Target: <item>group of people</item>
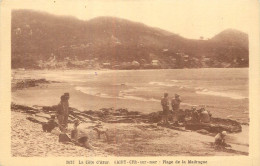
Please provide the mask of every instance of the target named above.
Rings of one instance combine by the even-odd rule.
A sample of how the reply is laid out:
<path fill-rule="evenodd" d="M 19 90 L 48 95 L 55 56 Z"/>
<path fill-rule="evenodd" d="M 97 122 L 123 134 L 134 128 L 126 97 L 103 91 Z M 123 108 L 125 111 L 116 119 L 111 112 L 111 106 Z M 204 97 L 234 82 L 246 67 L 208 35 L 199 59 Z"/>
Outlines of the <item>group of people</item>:
<path fill-rule="evenodd" d="M 41 127 L 43 127 L 43 131 L 51 132 L 56 126 L 58 126 L 61 132 L 59 135 L 59 142 L 72 142 L 76 144 L 77 145 L 82 146 L 89 149 L 93 149 L 93 145 L 92 147 L 89 143 L 89 139 L 86 133 L 78 129 L 78 127 L 80 123 L 80 122 L 77 118 L 74 122 L 74 126 L 72 131 L 71 129 L 70 139 L 68 136 L 66 133 L 66 132 L 68 129 L 68 119 L 70 111 L 69 110 L 69 100 L 70 96 L 69 93 L 65 93 L 60 97 L 60 101 L 58 105 L 56 115 L 51 115 L 51 117 L 49 121 L 45 124 Z M 57 119 L 58 123 L 55 122 L 55 118 L 57 117 Z"/>
<path fill-rule="evenodd" d="M 211 121 L 212 113 L 211 115 L 210 111 L 207 110 L 203 107 L 199 109 L 195 109 L 197 108 L 193 106 L 191 109 L 191 112 L 189 112 L 191 119 L 192 122 L 207 123 L 208 123 Z"/>
<path fill-rule="evenodd" d="M 171 103 L 172 110 L 170 110 L 170 103 L 168 93 L 164 93 L 164 98 L 163 96 L 161 100 L 162 110 L 163 108 L 162 117 L 162 123 L 165 124 L 169 124 L 168 120 L 171 119 L 175 119 L 175 123 L 173 124 L 178 124 L 179 120 L 181 122 L 183 122 L 187 120 L 191 120 L 194 122 L 198 122 L 209 123 L 211 119 L 212 114 L 207 110 L 204 108 L 196 109 L 195 105 L 194 107 L 193 105 L 191 109 L 186 109 L 184 112 L 181 108 L 180 110 L 180 103 L 182 102 L 180 98 L 180 95 L 177 94 L 176 93 L 174 98 L 172 98 Z"/>
<path fill-rule="evenodd" d="M 59 141 L 62 142 L 72 142 L 78 145 L 85 147 L 89 149 L 93 149 L 93 147 L 89 144 L 89 140 L 87 135 L 83 132 L 78 129 L 79 124 L 80 126 L 80 122 L 77 118 L 74 122 L 74 127 L 71 131 L 70 139 L 65 132 L 68 130 L 68 119 L 70 111 L 69 110 L 69 100 L 70 96 L 69 93 L 65 93 L 59 98 L 61 99 L 57 110 L 56 115 L 52 115 L 50 120 L 44 125 L 43 126 L 43 130 L 49 132 L 55 128 L 57 125 L 62 133 L 59 136 Z M 172 98 L 171 102 L 172 112 L 170 109 L 170 103 L 168 93 L 164 93 L 164 97 L 161 99 L 161 103 L 163 110 L 162 119 L 162 123 L 165 124 L 169 124 L 168 119 L 174 115 L 176 120 L 174 124 L 179 122 L 178 121 L 179 119 L 178 115 L 180 110 L 180 104 L 181 102 L 180 95 L 176 94 L 174 98 Z M 201 122 L 206 122 L 206 123 L 210 122 L 211 116 L 210 112 L 205 110 L 205 108 L 202 108 L 198 110 L 197 111 L 196 107 L 192 107 L 192 109 L 188 112 L 186 112 L 184 116 L 186 115 L 190 116 L 192 121 Z M 227 134 L 227 132 L 226 131 L 222 131 L 215 136 L 215 145 L 218 146 L 223 146 L 225 147 L 229 145 L 225 143 L 225 138 Z M 57 117 L 58 122 L 56 125 L 55 119 Z M 98 133 L 99 135 L 99 130 Z"/>
<path fill-rule="evenodd" d="M 162 123 L 164 124 L 168 124 L 169 117 L 171 114 L 176 115 L 179 111 L 181 100 L 179 95 L 177 94 L 175 94 L 175 98 L 174 98 L 171 100 L 172 112 L 170 110 L 170 104 L 169 100 L 168 93 L 164 93 L 164 97 L 161 100 L 162 110 L 163 108 Z"/>
<path fill-rule="evenodd" d="M 181 102 L 180 95 L 177 94 L 176 93 L 174 98 L 172 98 L 171 102 L 172 112 L 170 109 L 170 104 L 169 97 L 168 93 L 164 93 L 164 95 L 161 100 L 161 105 L 163 110 L 162 115 L 162 120 L 161 122 L 166 125 L 170 124 L 169 123 L 168 121 L 171 117 L 171 119 L 175 119 L 172 117 L 175 116 L 176 122 L 175 120 L 174 124 L 178 124 L 178 121 L 183 120 L 181 121 L 185 121 L 185 117 L 188 117 L 188 121 L 189 120 L 196 123 L 209 123 L 211 120 L 212 113 L 204 108 L 196 109 L 195 105 L 194 107 L 193 105 L 191 109 L 192 110 L 180 111 L 180 104 Z M 231 146 L 225 143 L 225 138 L 227 134 L 227 132 L 226 131 L 222 131 L 215 136 L 215 143 L 216 147 L 229 147 Z M 182 112 L 184 113 L 179 113 Z"/>

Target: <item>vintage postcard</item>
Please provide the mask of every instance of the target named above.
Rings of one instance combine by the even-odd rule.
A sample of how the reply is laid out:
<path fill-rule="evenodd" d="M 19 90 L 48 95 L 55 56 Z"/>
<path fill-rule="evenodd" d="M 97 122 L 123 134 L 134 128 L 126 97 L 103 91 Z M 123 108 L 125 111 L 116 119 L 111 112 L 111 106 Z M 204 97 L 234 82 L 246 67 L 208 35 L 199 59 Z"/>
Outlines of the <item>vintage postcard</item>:
<path fill-rule="evenodd" d="M 62 165 L 67 166 L 84 165 L 155 165 L 216 165 L 255 166 L 259 164 L 259 119 L 259 74 L 259 2 L 255 0 L 97 0 L 17 0 L 1 0 L 0 76 L 1 100 L 0 114 L 1 120 L 0 166 L 18 165 Z"/>

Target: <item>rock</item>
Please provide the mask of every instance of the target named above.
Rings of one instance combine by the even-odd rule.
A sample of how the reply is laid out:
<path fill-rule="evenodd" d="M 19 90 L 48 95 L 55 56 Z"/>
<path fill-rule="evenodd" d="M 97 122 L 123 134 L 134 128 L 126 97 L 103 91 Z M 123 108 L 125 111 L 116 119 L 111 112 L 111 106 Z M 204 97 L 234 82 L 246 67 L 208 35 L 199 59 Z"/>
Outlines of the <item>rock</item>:
<path fill-rule="evenodd" d="M 185 126 L 185 129 L 190 130 L 199 130 L 204 129 L 211 133 L 218 133 L 224 130 L 227 131 L 231 133 L 236 132 L 241 132 L 242 130 L 242 126 L 237 122 L 233 120 L 227 119 L 215 118 L 211 118 L 211 122 L 209 123 L 203 123 L 187 122 Z"/>
<path fill-rule="evenodd" d="M 41 111 L 32 107 L 20 105 L 14 104 L 16 103 L 11 103 L 11 110 L 13 111 L 17 111 L 26 113 L 31 114 L 31 115 L 36 114 L 40 112 Z"/>
<path fill-rule="evenodd" d="M 97 111 L 90 110 L 81 112 L 82 111 L 70 107 L 70 115 L 68 121 L 71 124 L 76 118 L 83 122 L 88 122 L 90 121 L 95 122 L 97 121 L 109 123 L 137 123 L 156 124 L 161 125 L 160 123 L 162 115 L 162 111 L 150 113 L 151 114 L 142 114 L 138 112 L 131 112 L 124 108 L 119 109 L 115 110 L 112 108 L 103 108 Z M 211 118 L 210 123 L 200 123 L 192 121 L 184 121 L 182 125 L 174 126 L 174 124 L 162 125 L 163 127 L 171 129 L 185 131 L 180 127 L 185 126 L 185 130 L 203 130 L 212 133 L 216 133 L 220 132 L 224 130 L 230 132 L 230 133 L 235 132 L 241 132 L 242 128 L 240 123 L 236 121 L 228 119 L 215 118 Z M 58 106 L 56 105 L 52 106 L 48 106 L 38 107 L 37 108 L 20 105 L 12 103 L 11 106 L 12 111 L 18 111 L 27 113 L 35 116 L 33 120 L 32 118 L 27 119 L 36 123 L 35 119 L 43 123 L 45 120 L 39 120 L 35 118 L 39 117 L 49 120 L 50 115 L 57 112 Z"/>
<path fill-rule="evenodd" d="M 42 84 L 51 83 L 45 79 L 23 79 L 25 80 L 20 80 L 13 84 L 12 89 L 20 89 L 32 87 L 39 86 L 37 85 Z"/>
<path fill-rule="evenodd" d="M 137 111 L 132 111 L 127 113 L 129 114 L 127 115 L 139 115 L 141 114 Z"/>
<path fill-rule="evenodd" d="M 205 134 L 209 134 L 209 132 L 207 130 L 203 129 L 199 130 L 197 130 L 198 133 Z"/>
<path fill-rule="evenodd" d="M 129 113 L 127 109 L 125 108 L 119 108 L 121 109 L 117 109 L 116 112 L 119 112 L 120 115 L 127 115 Z"/>
<path fill-rule="evenodd" d="M 151 123 L 157 123 L 161 121 L 162 115 L 162 111 L 158 112 L 154 112 L 147 115 L 148 121 Z"/>
<path fill-rule="evenodd" d="M 27 117 L 26 119 L 34 123 L 42 124 L 46 123 L 41 121 L 40 121 L 35 118 L 31 117 Z"/>
<path fill-rule="evenodd" d="M 22 105 L 14 104 L 16 103 L 11 103 L 11 109 L 18 110 L 18 109 L 25 110 L 32 110 L 36 111 L 38 110 L 32 107 Z"/>
<path fill-rule="evenodd" d="M 121 119 L 109 120 L 105 122 L 109 123 L 133 123 L 137 122 L 133 119 L 127 118 L 123 118 Z"/>
<path fill-rule="evenodd" d="M 60 108 L 57 108 L 60 106 L 56 105 L 52 105 L 54 106 L 43 106 L 42 109 L 43 111 L 48 112 L 58 112 L 56 111 Z"/>

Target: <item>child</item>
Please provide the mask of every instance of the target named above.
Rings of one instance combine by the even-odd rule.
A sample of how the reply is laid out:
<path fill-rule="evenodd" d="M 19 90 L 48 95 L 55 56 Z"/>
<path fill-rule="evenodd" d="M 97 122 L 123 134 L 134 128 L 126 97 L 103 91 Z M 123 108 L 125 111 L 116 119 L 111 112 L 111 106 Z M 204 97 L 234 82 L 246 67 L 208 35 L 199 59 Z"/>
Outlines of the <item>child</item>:
<path fill-rule="evenodd" d="M 222 132 L 217 134 L 215 137 L 215 145 L 219 147 L 231 147 L 231 146 L 225 143 L 225 138 L 227 134 L 227 132 L 226 131 L 222 131 Z"/>
<path fill-rule="evenodd" d="M 74 128 L 71 132 L 71 138 L 72 142 L 73 142 L 78 145 L 81 146 L 82 146 L 88 149 L 93 149 L 93 148 L 89 143 L 89 139 L 87 135 L 83 132 L 79 131 L 77 127 L 79 126 L 80 122 L 79 120 L 75 120 L 74 123 Z"/>
<path fill-rule="evenodd" d="M 51 115 L 51 119 L 47 122 L 48 123 L 42 124 L 42 128 L 44 132 L 50 132 L 57 126 L 58 126 L 56 122 L 55 121 L 55 115 Z"/>

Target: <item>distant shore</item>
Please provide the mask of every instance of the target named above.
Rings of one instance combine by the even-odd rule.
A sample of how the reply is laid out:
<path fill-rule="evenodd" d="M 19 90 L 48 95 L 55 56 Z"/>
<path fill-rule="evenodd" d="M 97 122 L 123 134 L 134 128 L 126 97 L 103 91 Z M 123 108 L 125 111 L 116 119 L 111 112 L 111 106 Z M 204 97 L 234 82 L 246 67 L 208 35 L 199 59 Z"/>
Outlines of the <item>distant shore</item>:
<path fill-rule="evenodd" d="M 62 70 L 94 70 L 103 71 L 112 70 L 116 71 L 125 70 L 163 70 L 180 69 L 218 69 L 227 68 L 231 69 L 242 68 L 249 68 L 249 66 L 245 66 L 247 67 L 191 67 L 185 68 L 187 67 L 183 68 L 141 68 L 135 69 L 137 68 L 129 69 L 121 69 L 105 68 L 58 68 L 60 67 L 56 68 L 11 68 L 11 70 L 23 70 L 21 71 L 28 70 L 48 70 L 52 71 L 53 69 L 53 71 Z"/>

